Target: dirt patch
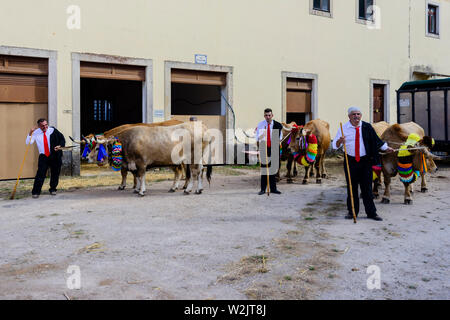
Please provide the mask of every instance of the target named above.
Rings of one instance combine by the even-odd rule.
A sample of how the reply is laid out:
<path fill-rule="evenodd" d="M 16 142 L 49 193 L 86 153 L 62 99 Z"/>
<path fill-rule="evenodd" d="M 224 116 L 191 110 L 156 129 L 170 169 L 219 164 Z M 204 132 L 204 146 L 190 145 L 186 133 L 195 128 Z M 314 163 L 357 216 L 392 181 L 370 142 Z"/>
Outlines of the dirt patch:
<path fill-rule="evenodd" d="M 44 192 L 39 199 L 30 199 L 32 180 L 21 181 L 18 201 L 6 200 L 15 182 L 0 182 L 2 221 L 0 225 L 0 299 L 66 299 L 64 292 L 71 299 L 337 299 L 449 299 L 450 285 L 448 276 L 450 211 L 448 194 L 449 168 L 440 168 L 439 175 L 429 177 L 429 193 L 414 193 L 414 205 L 403 205 L 403 187 L 397 179 L 393 182 L 391 204 L 386 205 L 376 202 L 378 213 L 384 219 L 381 223 L 367 219 L 362 210 L 356 224 L 343 218 L 346 214 L 346 191 L 342 160 L 334 158 L 326 161 L 329 178 L 317 185 L 313 178 L 308 185 L 302 185 L 303 173 L 301 169 L 293 184 L 287 184 L 284 178 L 278 185 L 282 195 L 258 196 L 260 179 L 258 168 L 241 166 L 214 168 L 211 185 L 206 185 L 202 195 L 183 195 L 182 191 L 168 193 L 173 175 L 171 171 L 155 170 L 147 175 L 147 196 L 138 198 L 130 188 L 119 192 L 120 173 L 88 167 L 80 178 L 64 177 L 61 181 L 61 189 L 57 196 L 50 196 Z M 68 266 L 79 266 L 81 273 L 81 290 L 67 288 Z M 373 290 L 367 288 L 369 266 L 378 266 L 381 273 L 381 288 Z M 131 174 L 128 184 L 132 184 Z"/>

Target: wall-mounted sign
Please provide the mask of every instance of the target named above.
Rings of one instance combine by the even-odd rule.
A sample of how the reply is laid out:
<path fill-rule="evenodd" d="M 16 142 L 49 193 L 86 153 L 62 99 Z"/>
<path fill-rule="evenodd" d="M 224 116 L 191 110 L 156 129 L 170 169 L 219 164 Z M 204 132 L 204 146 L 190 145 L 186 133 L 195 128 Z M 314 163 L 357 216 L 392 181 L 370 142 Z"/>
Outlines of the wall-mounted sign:
<path fill-rule="evenodd" d="M 154 117 L 160 118 L 164 118 L 164 110 L 154 110 L 153 115 L 154 113 Z"/>
<path fill-rule="evenodd" d="M 400 99 L 399 103 L 400 107 L 410 107 L 410 99 Z"/>
<path fill-rule="evenodd" d="M 195 63 L 198 64 L 207 64 L 207 55 L 199 54 L 195 54 Z"/>

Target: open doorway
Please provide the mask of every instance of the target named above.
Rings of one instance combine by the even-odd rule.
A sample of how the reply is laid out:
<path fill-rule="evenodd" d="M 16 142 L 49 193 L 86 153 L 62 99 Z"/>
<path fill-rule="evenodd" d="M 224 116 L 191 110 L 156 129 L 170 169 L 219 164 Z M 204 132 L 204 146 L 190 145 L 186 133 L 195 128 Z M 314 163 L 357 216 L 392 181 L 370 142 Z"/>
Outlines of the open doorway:
<path fill-rule="evenodd" d="M 123 124 L 143 122 L 142 115 L 142 82 L 138 81 L 85 78 L 80 79 L 80 107 L 81 111 L 80 116 L 81 123 L 80 124 L 81 134 L 86 135 L 91 133 L 99 134 Z"/>

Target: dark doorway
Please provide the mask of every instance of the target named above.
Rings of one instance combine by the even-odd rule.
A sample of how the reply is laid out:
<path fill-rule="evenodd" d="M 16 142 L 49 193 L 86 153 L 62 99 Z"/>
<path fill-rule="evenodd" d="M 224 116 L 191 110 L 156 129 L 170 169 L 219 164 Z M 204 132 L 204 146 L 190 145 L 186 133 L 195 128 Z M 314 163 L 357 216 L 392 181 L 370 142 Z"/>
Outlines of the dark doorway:
<path fill-rule="evenodd" d="M 172 115 L 216 115 L 220 116 L 226 114 L 222 111 L 221 94 L 221 87 L 214 85 L 202 85 L 178 83 L 172 83 L 171 92 L 172 97 L 171 106 L 171 111 Z"/>
<path fill-rule="evenodd" d="M 385 97 L 384 90 L 385 92 L 385 85 L 379 84 L 374 84 L 373 87 L 373 123 L 374 123 L 386 120 L 385 119 L 384 113 Z"/>
<path fill-rule="evenodd" d="M 142 122 L 142 83 L 141 81 L 80 78 L 81 101 L 81 113 L 80 117 L 81 127 L 81 134 L 86 135 L 91 133 L 98 134 L 123 124 Z"/>

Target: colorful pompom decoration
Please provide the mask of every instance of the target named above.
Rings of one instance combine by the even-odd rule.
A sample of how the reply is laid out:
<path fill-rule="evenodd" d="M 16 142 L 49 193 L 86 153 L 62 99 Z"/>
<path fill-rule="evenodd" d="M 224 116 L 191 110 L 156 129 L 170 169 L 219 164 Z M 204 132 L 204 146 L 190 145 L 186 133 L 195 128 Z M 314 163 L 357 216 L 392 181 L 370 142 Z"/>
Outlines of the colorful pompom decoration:
<path fill-rule="evenodd" d="M 119 140 L 116 140 L 113 145 L 111 155 L 112 153 L 112 159 L 111 168 L 115 171 L 119 171 L 121 168 L 123 160 L 122 153 L 122 145 Z"/>
<path fill-rule="evenodd" d="M 408 146 L 414 146 L 420 141 L 420 137 L 415 133 L 411 133 L 408 137 L 406 142 L 399 148 L 398 155 L 398 169 L 400 180 L 405 184 L 410 184 L 415 182 L 420 176 L 420 172 L 416 170 L 415 172 L 413 169 L 413 164 L 412 153 L 408 150 Z"/>
<path fill-rule="evenodd" d="M 300 153 L 294 154 L 294 159 L 300 164 L 306 167 L 313 164 L 316 158 L 318 147 L 317 139 L 315 135 L 313 134 L 312 134 L 308 136 L 307 141 L 304 138 L 300 139 L 300 149 L 302 150 L 306 150 L 305 153 L 300 156 Z"/>
<path fill-rule="evenodd" d="M 373 181 L 375 181 L 375 180 L 380 178 L 381 176 L 381 172 L 382 168 L 381 164 L 376 165 L 372 166 L 373 177 Z"/>

